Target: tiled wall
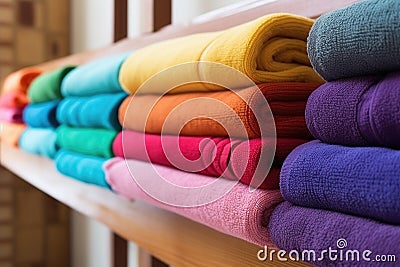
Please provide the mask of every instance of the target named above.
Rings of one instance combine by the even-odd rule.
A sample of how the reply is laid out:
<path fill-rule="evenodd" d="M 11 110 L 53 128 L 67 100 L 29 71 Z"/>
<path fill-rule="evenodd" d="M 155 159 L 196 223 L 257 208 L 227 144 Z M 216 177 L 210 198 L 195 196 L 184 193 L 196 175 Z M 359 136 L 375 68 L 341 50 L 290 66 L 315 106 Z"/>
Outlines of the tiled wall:
<path fill-rule="evenodd" d="M 0 267 L 51 267 L 55 266 L 60 267 L 66 267 L 70 265 L 69 238 L 70 231 L 69 224 L 69 209 L 65 206 L 46 195 L 33 187 L 0 166 Z"/>
<path fill-rule="evenodd" d="M 69 0 L 0 0 L 0 80 L 12 71 L 23 67 L 40 63 L 48 60 L 67 55 L 69 51 L 69 30 L 70 26 L 69 19 L 70 7 Z"/>

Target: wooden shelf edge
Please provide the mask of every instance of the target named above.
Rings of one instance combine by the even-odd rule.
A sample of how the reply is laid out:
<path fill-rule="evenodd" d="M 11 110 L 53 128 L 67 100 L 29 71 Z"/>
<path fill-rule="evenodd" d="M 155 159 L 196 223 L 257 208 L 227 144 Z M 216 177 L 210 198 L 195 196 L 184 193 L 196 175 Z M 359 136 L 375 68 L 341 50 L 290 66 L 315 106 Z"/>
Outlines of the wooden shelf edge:
<path fill-rule="evenodd" d="M 183 217 L 138 201 L 129 201 L 108 190 L 92 185 L 86 184 L 67 177 L 57 172 L 53 162 L 48 159 L 26 153 L 16 148 L 1 144 L 1 164 L 15 174 L 42 191 L 70 207 L 107 225 L 110 229 L 124 238 L 135 243 L 155 256 L 170 264 L 180 266 L 266 266 L 265 262 L 258 261 L 257 256 L 260 247 L 234 237 L 223 234 L 203 225 L 197 223 Z M 274 266 L 300 266 L 298 262 L 274 262 Z"/>

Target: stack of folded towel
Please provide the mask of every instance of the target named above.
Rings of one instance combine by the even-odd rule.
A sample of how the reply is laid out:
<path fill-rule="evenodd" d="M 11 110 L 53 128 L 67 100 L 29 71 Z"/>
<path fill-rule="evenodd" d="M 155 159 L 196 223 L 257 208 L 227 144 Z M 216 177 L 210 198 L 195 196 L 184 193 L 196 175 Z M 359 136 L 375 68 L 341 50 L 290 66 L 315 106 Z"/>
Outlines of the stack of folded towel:
<path fill-rule="evenodd" d="M 23 123 L 23 111 L 29 102 L 27 95 L 28 87 L 35 78 L 41 74 L 41 70 L 34 68 L 25 68 L 8 75 L 4 81 L 2 92 L 0 99 L 0 121 L 1 125 L 0 130 L 0 137 L 1 141 L 13 146 L 18 146 L 18 141 L 21 134 L 24 130 L 25 126 Z"/>
<path fill-rule="evenodd" d="M 119 119 L 124 129 L 114 141 L 113 150 L 118 158 L 108 161 L 105 165 L 107 179 L 113 190 L 131 199 L 138 199 L 172 211 L 223 232 L 261 245 L 270 244 L 267 227 L 269 215 L 274 207 L 282 200 L 279 190 L 279 172 L 285 157 L 297 146 L 312 138 L 305 124 L 304 112 L 307 98 L 323 81 L 313 70 L 306 54 L 306 38 L 314 21 L 302 17 L 285 14 L 273 14 L 224 31 L 198 34 L 157 43 L 134 52 L 121 66 L 120 81 L 124 89 L 132 95 L 125 99 L 119 110 Z M 191 189 L 218 181 L 212 192 L 204 190 L 192 195 L 158 181 L 160 175 L 172 183 Z M 221 72 L 216 63 L 224 64 L 246 74 L 256 86 L 240 82 L 237 76 Z M 182 84 L 163 95 L 169 85 L 186 79 L 194 65 L 198 82 Z M 205 205 L 200 205 L 201 199 L 211 197 L 222 188 L 234 188 L 222 197 Z M 221 74 L 229 76 L 222 78 L 234 92 L 213 84 L 204 84 Z M 214 62 L 213 69 L 208 68 L 206 64 L 181 65 L 175 73 L 171 68 L 180 64 L 202 61 Z M 254 180 L 264 180 L 254 192 L 250 191 L 248 185 Z M 159 175 L 152 176 L 145 163 L 139 161 L 151 162 Z M 168 69 L 164 78 L 157 78 L 158 72 Z M 261 156 L 276 151 L 273 160 Z M 151 196 L 163 196 L 168 199 L 157 200 Z M 268 175 L 262 172 L 270 166 L 271 170 Z M 266 101 L 270 103 L 271 116 Z"/>
<path fill-rule="evenodd" d="M 126 96 L 121 87 L 118 81 L 118 76 L 121 63 L 125 59 L 125 55 L 118 55 L 111 57 L 103 58 L 78 67 L 71 71 L 65 78 L 62 85 L 61 92 L 64 98 L 60 103 L 56 115 L 58 120 L 61 125 L 57 130 L 56 139 L 56 143 L 60 149 L 56 156 L 55 161 L 57 169 L 64 174 L 85 182 L 109 188 L 102 169 L 102 166 L 106 160 L 114 156 L 112 149 L 112 144 L 117 133 L 121 130 L 121 126 L 118 121 L 118 109 L 122 101 Z"/>
<path fill-rule="evenodd" d="M 23 113 L 23 118 L 28 127 L 24 131 L 21 135 L 18 143 L 22 150 L 30 153 L 37 154 L 50 158 L 54 158 L 58 149 L 56 143 L 56 129 L 59 125 L 59 124 L 56 118 L 56 111 L 60 101 L 62 99 L 61 90 L 61 85 L 65 76 L 75 67 L 72 66 L 67 66 L 56 70 L 42 74 L 35 79 L 28 88 L 28 96 L 30 103 L 25 109 Z"/>
<path fill-rule="evenodd" d="M 280 247 L 288 251 L 294 249 L 300 251 L 306 249 L 313 249 L 319 252 L 330 247 L 336 248 L 336 240 L 345 239 L 348 245 L 347 249 L 369 250 L 373 252 L 371 258 L 378 254 L 400 256 L 400 226 L 400 127 L 400 0 L 367 0 L 322 16 L 316 22 L 311 30 L 308 42 L 308 51 L 313 67 L 327 82 L 310 95 L 306 109 L 306 118 L 308 127 L 313 135 L 319 139 L 300 146 L 291 153 L 284 163 L 281 174 L 281 189 L 283 197 L 289 202 L 279 206 L 273 213 L 270 226 L 274 241 Z M 327 257 L 317 264 L 333 264 Z"/>

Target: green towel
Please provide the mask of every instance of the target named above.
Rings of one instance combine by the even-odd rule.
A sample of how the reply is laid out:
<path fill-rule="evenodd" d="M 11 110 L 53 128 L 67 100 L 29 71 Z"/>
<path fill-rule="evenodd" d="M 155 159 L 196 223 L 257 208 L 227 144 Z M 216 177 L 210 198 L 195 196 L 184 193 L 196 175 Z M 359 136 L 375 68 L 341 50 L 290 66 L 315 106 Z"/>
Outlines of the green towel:
<path fill-rule="evenodd" d="M 62 98 L 61 91 L 61 85 L 64 78 L 69 72 L 75 68 L 74 66 L 65 66 L 54 71 L 48 72 L 41 75 L 36 78 L 31 84 L 28 90 L 28 97 L 31 103 L 37 103 L 50 101 Z"/>
<path fill-rule="evenodd" d="M 57 130 L 57 136 L 56 143 L 59 147 L 75 152 L 83 154 L 106 158 L 110 158 L 114 156 L 112 149 L 112 145 L 115 138 L 117 134 L 117 131 L 105 129 L 95 128 L 75 128 L 62 125 Z"/>

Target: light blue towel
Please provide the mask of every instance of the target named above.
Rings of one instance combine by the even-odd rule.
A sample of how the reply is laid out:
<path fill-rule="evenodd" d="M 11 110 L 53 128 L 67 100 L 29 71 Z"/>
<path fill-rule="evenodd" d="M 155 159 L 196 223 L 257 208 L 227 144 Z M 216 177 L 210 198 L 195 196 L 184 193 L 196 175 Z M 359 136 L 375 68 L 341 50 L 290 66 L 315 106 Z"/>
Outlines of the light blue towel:
<path fill-rule="evenodd" d="M 101 58 L 78 67 L 72 71 L 64 78 L 61 89 L 61 92 L 64 97 L 73 96 L 87 96 L 108 93 L 115 93 L 122 92 L 123 90 L 119 82 L 119 71 L 123 62 L 130 53 L 128 54 L 121 54 L 113 56 Z"/>
<path fill-rule="evenodd" d="M 105 174 L 102 168 L 103 165 L 106 161 L 106 159 L 93 156 L 89 156 L 76 153 L 65 150 L 60 150 L 57 154 L 55 160 L 56 167 L 59 172 L 63 174 L 71 177 L 86 183 L 94 184 L 100 186 L 107 188 L 110 188 L 105 179 Z"/>
<path fill-rule="evenodd" d="M 114 130 L 121 130 L 121 126 L 118 120 L 118 110 L 121 103 L 127 95 L 124 93 L 119 93 L 117 94 L 104 94 L 96 96 L 82 97 L 68 97 L 62 100 L 57 110 L 57 119 L 60 123 L 75 127 L 104 128 Z"/>
<path fill-rule="evenodd" d="M 358 76 L 371 75 L 393 71 L 400 70 L 400 0 L 365 0 L 341 9 L 325 14 L 318 18 L 310 31 L 307 46 L 308 54 L 313 67 L 325 80 L 330 81 L 342 78 Z"/>
<path fill-rule="evenodd" d="M 56 141 L 57 135 L 54 129 L 34 128 L 27 128 L 21 135 L 19 139 L 19 143 L 18 144 L 21 149 L 26 152 L 43 156 L 50 158 L 54 158 L 56 154 L 58 149 L 56 145 Z"/>
<path fill-rule="evenodd" d="M 38 128 L 53 128 L 58 127 L 59 123 L 56 118 L 56 111 L 59 104 L 59 100 L 54 100 L 56 101 L 38 103 L 34 104 L 30 104 L 24 109 L 23 114 L 23 120 L 28 126 Z"/>

